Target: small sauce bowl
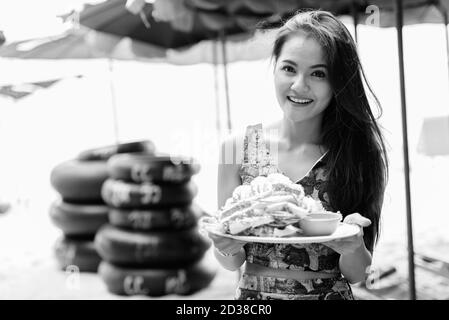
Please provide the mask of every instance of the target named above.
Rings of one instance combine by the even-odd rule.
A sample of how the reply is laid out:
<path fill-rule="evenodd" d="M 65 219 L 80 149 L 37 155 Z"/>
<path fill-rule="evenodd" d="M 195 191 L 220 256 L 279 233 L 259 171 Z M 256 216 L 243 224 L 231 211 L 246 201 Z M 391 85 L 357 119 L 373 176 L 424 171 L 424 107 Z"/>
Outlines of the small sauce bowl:
<path fill-rule="evenodd" d="M 324 212 L 322 213 L 312 213 L 308 215 L 304 218 L 299 221 L 299 225 L 302 230 L 304 235 L 309 236 L 325 236 L 330 235 L 335 232 L 339 224 L 342 219 L 342 215 L 340 213 L 328 212 Z"/>

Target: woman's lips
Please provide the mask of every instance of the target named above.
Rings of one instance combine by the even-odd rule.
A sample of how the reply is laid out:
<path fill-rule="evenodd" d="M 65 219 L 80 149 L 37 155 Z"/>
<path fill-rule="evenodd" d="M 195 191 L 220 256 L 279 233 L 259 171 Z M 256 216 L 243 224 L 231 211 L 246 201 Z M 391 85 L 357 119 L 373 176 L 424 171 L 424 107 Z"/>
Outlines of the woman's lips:
<path fill-rule="evenodd" d="M 313 100 L 312 99 L 302 98 L 298 98 L 290 96 L 287 96 L 287 99 L 291 102 L 297 105 L 304 106 L 306 106 L 313 102 Z"/>

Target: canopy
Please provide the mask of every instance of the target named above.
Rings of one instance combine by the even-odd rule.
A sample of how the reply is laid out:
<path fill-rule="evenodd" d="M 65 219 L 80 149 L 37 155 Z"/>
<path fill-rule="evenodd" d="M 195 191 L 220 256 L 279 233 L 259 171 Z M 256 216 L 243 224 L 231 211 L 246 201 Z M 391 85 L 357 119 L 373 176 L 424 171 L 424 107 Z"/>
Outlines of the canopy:
<path fill-rule="evenodd" d="M 247 29 L 254 29 L 257 25 L 257 20 L 266 19 L 274 23 L 281 20 L 300 8 L 312 8 L 330 11 L 337 15 L 349 15 L 357 17 L 358 23 L 369 24 L 376 22 L 379 27 L 396 27 L 395 8 L 395 1 L 387 0 L 264 0 L 156 0 L 154 4 L 156 10 L 163 12 L 158 16 L 167 21 L 175 21 L 177 17 L 190 15 L 194 16 L 213 15 L 221 18 L 213 24 L 223 23 L 239 25 Z M 402 0 L 402 6 L 404 13 L 404 25 L 423 23 L 440 23 L 444 21 L 442 14 L 449 12 L 449 0 Z M 380 19 L 366 19 L 372 14 L 377 14 Z M 185 24 L 182 29 L 189 30 L 189 25 Z M 169 12 L 176 7 L 177 13 Z M 247 20 L 246 24 L 240 23 Z"/>

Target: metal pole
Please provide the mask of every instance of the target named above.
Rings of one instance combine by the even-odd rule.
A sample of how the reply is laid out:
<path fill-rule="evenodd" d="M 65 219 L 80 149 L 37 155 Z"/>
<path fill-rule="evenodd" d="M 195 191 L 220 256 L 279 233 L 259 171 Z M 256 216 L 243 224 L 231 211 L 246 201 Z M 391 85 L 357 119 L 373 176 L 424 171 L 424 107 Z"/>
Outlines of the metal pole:
<path fill-rule="evenodd" d="M 448 76 L 449 74 L 449 37 L 448 24 L 449 24 L 448 20 L 448 16 L 447 11 L 444 10 L 443 12 L 444 16 L 444 20 L 445 34 L 446 44 L 447 56 L 448 72 Z"/>
<path fill-rule="evenodd" d="M 448 14 L 445 8 L 442 5 L 440 0 L 437 6 L 438 10 L 439 10 L 443 17 L 445 33 L 446 46 L 446 50 L 448 69 L 448 76 L 449 74 L 449 38 L 448 23 L 449 25 L 448 18 Z"/>
<path fill-rule="evenodd" d="M 352 4 L 352 15 L 354 26 L 354 38 L 356 43 L 358 43 L 358 35 L 357 31 L 358 21 L 358 15 L 356 2 L 354 1 Z"/>
<path fill-rule="evenodd" d="M 227 121 L 227 126 L 229 135 L 232 131 L 231 116 L 230 109 L 229 88 L 228 84 L 227 65 L 226 44 L 226 37 L 224 31 L 220 31 L 220 38 L 222 45 L 222 51 L 224 76 L 225 92 L 226 99 Z"/>
<path fill-rule="evenodd" d="M 111 101 L 112 108 L 113 124 L 113 128 L 115 143 L 119 145 L 119 129 L 117 111 L 116 100 L 115 93 L 115 89 L 113 81 L 113 63 L 111 58 L 108 59 L 109 73 L 110 81 Z"/>
<path fill-rule="evenodd" d="M 217 47 L 219 43 L 219 42 L 214 40 L 212 43 L 212 58 L 214 73 L 214 84 L 215 96 L 216 118 L 216 128 L 218 135 L 218 139 L 220 142 L 222 134 L 220 116 L 219 90 L 218 69 L 218 52 Z"/>
<path fill-rule="evenodd" d="M 412 217 L 410 191 L 410 175 L 409 177 L 410 169 L 409 164 L 408 141 L 407 119 L 405 86 L 404 71 L 403 40 L 402 36 L 403 18 L 403 13 L 402 0 L 396 0 L 395 3 L 396 21 L 396 25 L 398 41 L 399 70 L 400 72 L 400 86 L 401 96 L 402 118 L 403 140 L 404 175 L 405 179 L 406 204 L 407 218 L 408 257 L 409 287 L 410 300 L 416 300 L 415 270 L 413 238 Z"/>

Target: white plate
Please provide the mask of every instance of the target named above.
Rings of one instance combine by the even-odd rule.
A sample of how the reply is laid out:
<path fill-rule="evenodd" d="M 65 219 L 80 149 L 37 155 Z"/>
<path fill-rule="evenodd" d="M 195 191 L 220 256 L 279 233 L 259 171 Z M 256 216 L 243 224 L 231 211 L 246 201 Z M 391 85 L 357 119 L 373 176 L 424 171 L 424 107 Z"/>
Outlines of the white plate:
<path fill-rule="evenodd" d="M 246 242 L 267 243 L 291 244 L 314 243 L 320 243 L 339 239 L 343 239 L 349 237 L 357 235 L 360 230 L 360 227 L 352 224 L 340 223 L 336 230 L 333 234 L 325 236 L 301 236 L 279 237 L 267 237 L 245 236 L 239 236 L 228 234 L 224 234 L 215 229 L 207 228 L 209 232 L 226 237 Z"/>

